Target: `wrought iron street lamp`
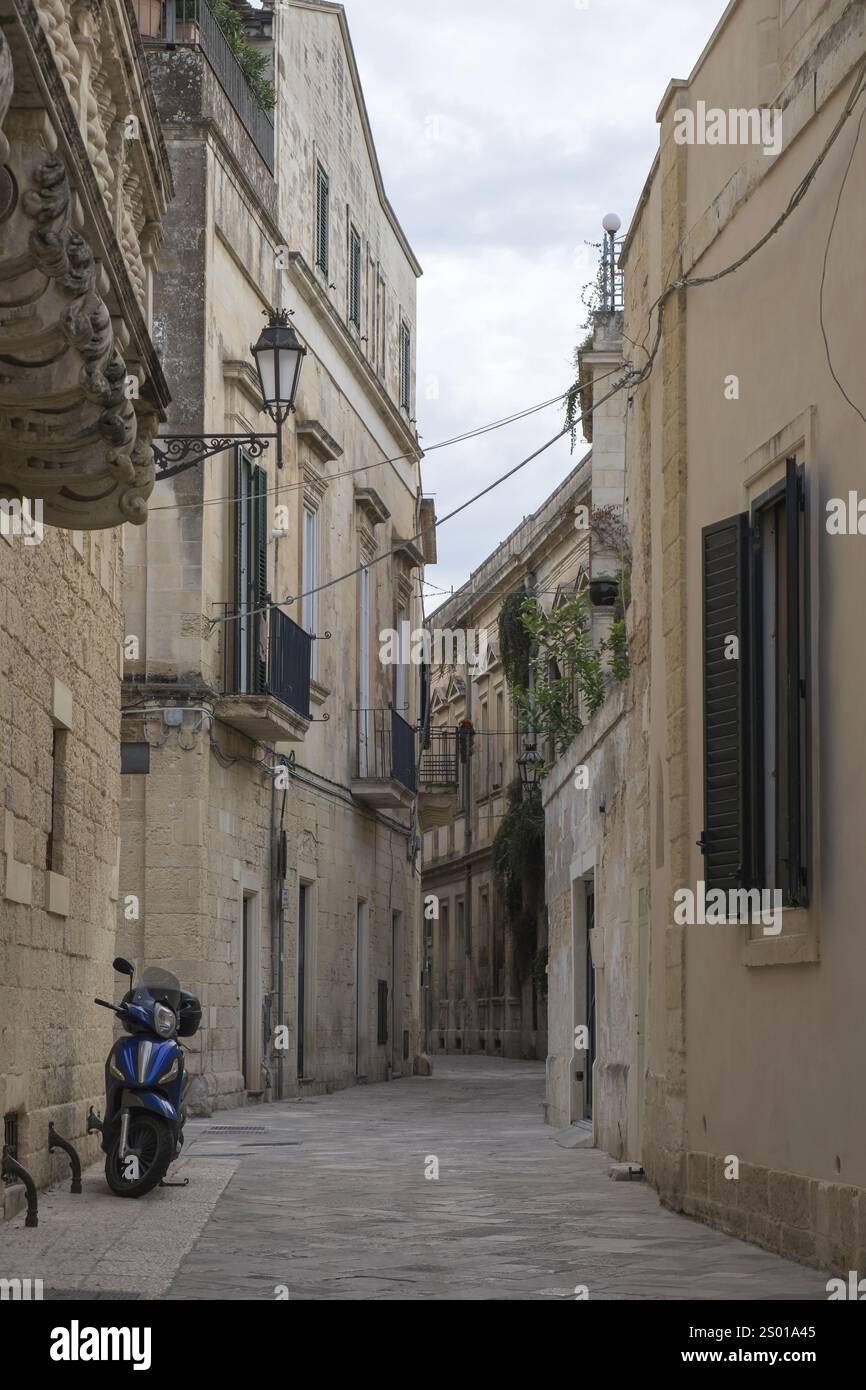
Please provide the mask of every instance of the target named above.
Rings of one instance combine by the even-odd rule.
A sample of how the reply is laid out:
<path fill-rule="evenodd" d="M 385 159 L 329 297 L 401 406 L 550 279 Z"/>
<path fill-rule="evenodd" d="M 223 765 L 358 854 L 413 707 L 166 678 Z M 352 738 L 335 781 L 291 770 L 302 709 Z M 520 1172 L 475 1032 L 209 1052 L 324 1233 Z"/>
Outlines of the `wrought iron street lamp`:
<path fill-rule="evenodd" d="M 166 478 L 187 470 L 205 459 L 238 447 L 242 448 L 250 458 L 260 457 L 272 439 L 276 441 L 276 461 L 278 470 L 283 467 L 282 426 L 294 409 L 301 370 L 307 350 L 300 342 L 289 320 L 289 311 L 273 309 L 266 311 L 270 320 L 251 349 L 256 366 L 264 408 L 276 425 L 274 433 L 227 433 L 216 435 L 160 435 L 152 442 L 152 449 L 159 478 Z"/>
<path fill-rule="evenodd" d="M 544 764 L 534 744 L 527 744 L 521 757 L 517 759 L 517 765 L 524 794 L 528 793 L 530 797 L 540 790 L 540 784 L 544 769 Z"/>

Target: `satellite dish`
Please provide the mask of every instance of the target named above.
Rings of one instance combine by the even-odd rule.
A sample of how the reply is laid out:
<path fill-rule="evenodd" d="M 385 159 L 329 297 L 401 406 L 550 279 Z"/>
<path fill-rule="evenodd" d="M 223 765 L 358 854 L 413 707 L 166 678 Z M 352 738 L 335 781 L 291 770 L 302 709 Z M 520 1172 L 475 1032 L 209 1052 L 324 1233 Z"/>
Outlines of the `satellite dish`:
<path fill-rule="evenodd" d="M 618 232 L 621 226 L 621 220 L 617 214 L 613 213 L 609 213 L 604 217 L 602 225 L 605 231 L 609 234 L 613 235 Z"/>

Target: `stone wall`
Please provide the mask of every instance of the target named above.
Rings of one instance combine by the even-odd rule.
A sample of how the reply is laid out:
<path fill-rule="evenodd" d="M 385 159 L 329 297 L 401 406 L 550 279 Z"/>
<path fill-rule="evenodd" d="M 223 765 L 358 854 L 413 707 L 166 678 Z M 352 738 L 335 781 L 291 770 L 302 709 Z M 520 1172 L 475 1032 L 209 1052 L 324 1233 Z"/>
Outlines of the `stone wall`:
<path fill-rule="evenodd" d="M 66 1157 L 47 1153 L 49 1120 L 91 1162 L 99 1152 L 97 1138 L 85 1138 L 87 1108 L 104 1109 L 104 1063 L 112 1038 L 111 1015 L 93 1004 L 94 996 L 111 997 L 117 899 L 119 771 L 120 532 L 74 533 L 46 529 L 42 544 L 26 545 L 22 537 L 0 535 L 0 784 L 4 822 L 0 861 L 0 1115 L 18 1117 L 20 1160 L 41 1186 L 69 1170 Z M 19 1208 L 24 1189 L 16 1184 L 5 1188 L 6 1215 Z M 47 842 L 53 825 L 50 866 Z"/>

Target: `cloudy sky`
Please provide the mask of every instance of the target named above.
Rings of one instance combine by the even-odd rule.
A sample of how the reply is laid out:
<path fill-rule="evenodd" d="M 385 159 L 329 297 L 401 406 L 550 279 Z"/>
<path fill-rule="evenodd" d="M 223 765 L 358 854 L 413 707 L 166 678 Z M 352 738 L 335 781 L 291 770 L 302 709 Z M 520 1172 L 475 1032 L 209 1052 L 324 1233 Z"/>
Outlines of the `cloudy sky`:
<path fill-rule="evenodd" d="M 425 273 L 419 284 L 418 428 L 425 446 L 562 393 L 572 381 L 572 359 L 584 318 L 580 290 L 594 275 L 596 254 L 584 242 L 599 240 L 602 215 L 618 211 L 626 228 L 658 144 L 655 112 L 671 77 L 687 77 L 725 7 L 725 0 L 459 0 L 344 0 L 386 187 Z M 565 440 L 439 532 L 439 565 L 428 569 L 428 613 L 442 600 L 436 590 L 459 585 L 509 531 L 533 510 L 574 465 Z M 557 432 L 562 409 L 554 407 L 476 441 L 431 453 L 422 466 L 425 492 L 435 494 L 439 516 L 473 494 Z"/>

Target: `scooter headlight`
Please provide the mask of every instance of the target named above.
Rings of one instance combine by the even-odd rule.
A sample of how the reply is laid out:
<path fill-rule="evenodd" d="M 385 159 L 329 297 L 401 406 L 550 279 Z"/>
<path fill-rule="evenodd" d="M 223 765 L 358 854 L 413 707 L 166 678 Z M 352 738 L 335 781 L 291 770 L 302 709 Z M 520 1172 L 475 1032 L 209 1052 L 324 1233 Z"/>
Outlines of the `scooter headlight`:
<path fill-rule="evenodd" d="M 162 1037 L 168 1038 L 174 1032 L 176 1025 L 176 1018 L 173 1010 L 162 1004 L 156 1004 L 154 1008 L 154 1021 L 155 1031 Z"/>

